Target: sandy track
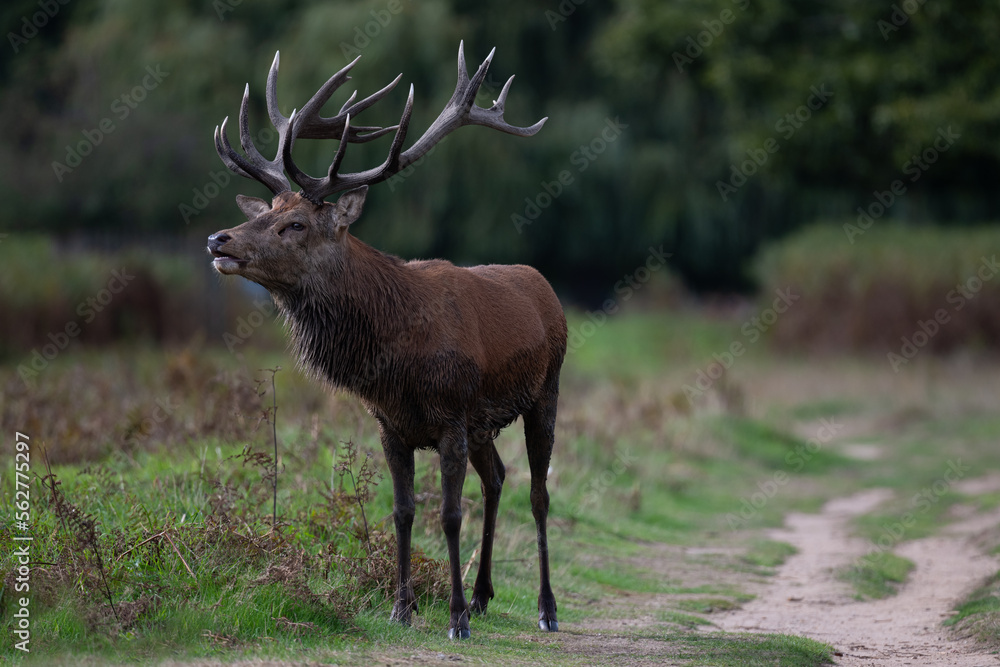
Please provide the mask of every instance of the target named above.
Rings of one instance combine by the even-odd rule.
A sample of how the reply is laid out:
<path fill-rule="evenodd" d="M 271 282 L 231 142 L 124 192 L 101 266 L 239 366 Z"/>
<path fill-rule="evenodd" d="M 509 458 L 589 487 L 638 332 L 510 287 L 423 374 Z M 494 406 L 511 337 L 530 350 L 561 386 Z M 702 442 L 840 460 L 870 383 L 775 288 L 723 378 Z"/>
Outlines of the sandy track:
<path fill-rule="evenodd" d="M 893 551 L 915 562 L 916 567 L 898 595 L 883 600 L 862 602 L 854 600 L 849 586 L 836 580 L 832 570 L 851 563 L 872 550 L 872 543 L 849 536 L 848 520 L 873 510 L 891 494 L 884 490 L 871 490 L 827 503 L 819 514 L 789 514 L 785 529 L 771 531 L 770 538 L 791 543 L 800 551 L 783 565 L 775 578 L 764 587 L 756 599 L 741 609 L 712 618 L 720 628 L 731 631 L 774 632 L 806 636 L 831 644 L 842 654 L 837 664 L 854 666 L 941 665 L 968 667 L 1000 665 L 1000 659 L 979 649 L 971 640 L 952 638 L 941 624 L 961 598 L 999 568 L 998 559 L 983 555 L 975 546 L 971 537 L 998 524 L 1000 515 L 978 515 L 952 525 L 938 536 L 903 543 Z"/>

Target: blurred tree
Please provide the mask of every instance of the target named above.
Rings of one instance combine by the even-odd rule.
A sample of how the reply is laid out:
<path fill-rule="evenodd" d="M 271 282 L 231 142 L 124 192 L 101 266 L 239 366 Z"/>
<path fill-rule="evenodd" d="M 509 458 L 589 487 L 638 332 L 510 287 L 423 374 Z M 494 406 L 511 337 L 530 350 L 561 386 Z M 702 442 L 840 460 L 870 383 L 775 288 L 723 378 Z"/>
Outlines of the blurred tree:
<path fill-rule="evenodd" d="M 458 40 L 464 38 L 470 69 L 495 45 L 498 51 L 478 103 L 488 106 L 510 73 L 517 73 L 505 116 L 516 125 L 551 117 L 543 132 L 527 141 L 484 130 L 461 130 L 411 173 L 376 188 L 356 233 L 379 247 L 406 257 L 445 256 L 457 262 L 526 262 L 538 266 L 568 295 L 599 302 L 661 243 L 690 284 L 701 289 L 747 288 L 744 266 L 761 242 L 819 217 L 847 217 L 900 177 L 910 157 L 932 146 L 940 127 L 960 135 L 887 214 L 911 220 L 975 221 L 1000 217 L 993 183 L 998 175 L 999 57 L 990 46 L 1000 24 L 1000 9 L 963 0 L 909 0 L 884 6 L 853 0 L 817 4 L 800 0 L 616 0 L 610 4 L 572 0 L 533 3 L 526 0 L 379 0 L 360 2 L 306 0 L 126 2 L 122 0 L 75 0 L 46 15 L 32 37 L 21 36 L 45 2 L 16 0 L 0 9 L 10 46 L 0 62 L 0 193 L 8 204 L 0 213 L 0 229 L 89 230 L 187 233 L 197 237 L 240 220 L 232 198 L 240 192 L 265 196 L 264 187 L 229 174 L 213 152 L 211 130 L 227 115 L 235 121 L 245 81 L 251 85 L 251 124 L 264 153 L 276 149 L 263 104 L 264 81 L 275 50 L 282 49 L 279 96 L 284 114 L 303 103 L 326 78 L 360 52 L 352 83 L 364 96 L 403 72 L 402 85 L 360 119 L 369 124 L 395 124 L 412 81 L 417 95 L 410 141 L 427 126 L 453 91 Z M 296 147 L 297 160 L 309 172 L 326 170 L 336 143 L 302 141 Z M 364 168 L 383 159 L 387 140 L 351 146 L 345 168 Z M 337 107 L 354 88 L 347 85 L 330 104 Z"/>
<path fill-rule="evenodd" d="M 621 89 L 641 92 L 619 96 L 632 102 L 646 148 L 662 140 L 661 160 L 650 165 L 657 173 L 636 196 L 653 212 L 666 211 L 678 227 L 678 254 L 702 284 L 737 281 L 739 265 L 718 268 L 753 251 L 761 240 L 817 218 L 855 217 L 859 206 L 867 207 L 897 179 L 904 181 L 907 193 L 896 200 L 885 215 L 915 221 L 967 222 L 998 218 L 1000 198 L 989 184 L 997 179 L 1000 143 L 1000 57 L 991 46 L 1000 25 L 1000 7 L 960 0 L 929 3 L 913 0 L 882 4 L 850 0 L 822 3 L 782 0 L 689 0 L 664 4 L 654 0 L 616 0 L 617 12 L 596 41 L 605 72 L 618 71 Z M 670 146 L 688 158 L 687 172 L 667 163 Z M 940 132 L 954 139 L 945 152 L 932 150 Z M 656 183 L 672 176 L 683 181 L 666 190 Z M 936 161 L 924 168 L 917 159 L 926 151 Z M 650 214 L 645 223 L 658 224 Z M 663 112 L 640 113 L 641 108 Z"/>

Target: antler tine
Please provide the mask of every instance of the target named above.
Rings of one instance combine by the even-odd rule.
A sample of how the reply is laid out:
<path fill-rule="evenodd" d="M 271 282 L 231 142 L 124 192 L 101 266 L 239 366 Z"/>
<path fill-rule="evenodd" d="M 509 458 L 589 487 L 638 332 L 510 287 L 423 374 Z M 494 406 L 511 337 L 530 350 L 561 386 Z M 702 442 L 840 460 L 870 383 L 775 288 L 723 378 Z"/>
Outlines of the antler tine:
<path fill-rule="evenodd" d="M 289 175 L 293 181 L 301 187 L 301 194 L 314 204 L 318 206 L 322 204 L 323 197 L 315 194 L 321 191 L 323 184 L 329 182 L 331 178 L 317 179 L 303 172 L 295 163 L 291 155 L 292 141 L 296 131 L 295 127 L 299 120 L 298 110 L 294 110 L 288 120 L 292 130 L 279 147 L 279 154 Z M 341 154 L 345 148 L 343 143 L 338 149 L 334 162 L 338 162 L 338 158 L 343 159 Z"/>
<path fill-rule="evenodd" d="M 378 126 L 350 126 L 347 119 L 372 105 L 388 93 L 400 80 L 401 74 L 382 89 L 358 102 L 354 102 L 357 92 L 353 94 L 337 116 L 330 118 L 320 117 L 320 110 L 336 90 L 350 79 L 349 72 L 357 63 L 360 56 L 329 78 L 303 107 L 299 113 L 287 118 L 280 111 L 277 98 L 277 78 L 280 65 L 280 52 L 276 52 L 267 76 L 265 95 L 268 115 L 278 134 L 278 148 L 274 159 L 266 160 L 253 143 L 249 126 L 249 84 L 245 88 L 239 115 L 240 141 L 245 157 L 234 150 L 226 134 L 226 121 L 216 128 L 215 141 L 217 151 L 226 166 L 239 175 L 259 181 L 276 194 L 290 190 L 289 182 L 284 172 L 289 164 L 295 181 L 301 185 L 310 178 L 295 167 L 290 158 L 291 148 L 296 138 L 336 138 L 346 142 L 363 143 L 398 130 L 398 125 L 386 128 Z"/>
<path fill-rule="evenodd" d="M 278 106 L 277 97 L 277 77 L 280 59 L 280 51 L 277 50 L 267 77 L 265 95 L 268 114 L 272 124 L 280 133 L 288 125 L 288 119 L 281 114 Z"/>
<path fill-rule="evenodd" d="M 299 111 L 295 130 L 296 138 L 339 138 L 343 129 L 345 117 L 343 111 L 333 118 L 325 118 L 320 116 L 320 110 L 330 98 L 334 92 L 350 79 L 349 73 L 361 57 L 360 55 L 328 79 Z"/>
<path fill-rule="evenodd" d="M 507 95 L 515 77 L 512 75 L 504 85 L 498 97 L 490 108 L 486 109 L 473 105 L 469 111 L 469 119 L 467 124 L 473 124 L 487 126 L 515 136 L 528 137 L 537 133 L 544 125 L 549 117 L 544 117 L 533 125 L 526 127 L 513 126 L 507 123 L 503 117 Z"/>
<path fill-rule="evenodd" d="M 378 137 L 395 128 L 396 134 L 385 162 L 380 166 L 361 172 L 345 174 L 337 173 L 345 152 L 344 138 L 353 138 L 356 129 L 346 123 L 337 153 L 325 179 L 316 179 L 299 170 L 292 160 L 290 142 L 283 151 L 285 166 L 293 181 L 301 186 L 303 196 L 318 205 L 327 197 L 335 193 L 363 185 L 369 185 L 383 181 L 419 159 L 451 132 L 465 124 L 481 125 L 519 136 L 531 136 L 541 129 L 547 117 L 529 127 L 510 126 L 503 117 L 506 99 L 514 77 L 507 80 L 494 104 L 488 109 L 475 105 L 475 98 L 485 78 L 495 52 L 495 47 L 478 68 L 470 80 L 464 56 L 464 42 L 460 42 L 457 61 L 458 76 L 455 89 L 452 96 L 438 117 L 417 141 L 407 151 L 402 151 L 413 108 L 414 90 L 411 84 L 406 104 L 399 124 L 393 128 L 384 128 L 375 133 Z M 362 101 L 352 104 L 354 95 L 347 102 L 341 112 L 346 117 L 378 100 L 396 84 L 398 77 L 390 85 Z M 293 122 L 292 136 L 306 136 L 300 126 L 303 121 L 296 115 Z"/>
<path fill-rule="evenodd" d="M 371 184 L 383 181 L 400 170 L 399 162 L 403 145 L 412 115 L 414 99 L 414 90 L 411 83 L 406 104 L 399 124 L 395 126 L 396 132 L 386 160 L 379 166 L 362 172 L 343 174 L 338 174 L 346 149 L 346 138 L 350 131 L 350 118 L 348 114 L 342 139 L 326 177 L 322 179 L 316 179 L 302 172 L 295 164 L 289 147 L 283 154 L 287 169 L 293 181 L 302 187 L 302 195 L 316 205 L 320 205 L 325 198 L 335 193 L 363 185 Z M 293 114 L 293 126 L 297 125 L 298 117 Z"/>
<path fill-rule="evenodd" d="M 221 127 L 216 127 L 215 138 L 216 149 L 226 166 L 239 175 L 259 181 L 271 190 L 274 195 L 291 190 L 280 160 L 280 151 L 273 160 L 266 160 L 253 143 L 249 127 L 249 84 L 247 84 L 242 98 L 239 117 L 240 135 L 240 143 L 246 155 L 242 156 L 234 150 L 228 139 L 226 128 L 228 117 L 223 121 Z M 266 94 L 269 114 L 279 134 L 279 145 L 283 143 L 287 136 L 288 122 L 277 112 L 276 93 L 276 79 L 280 55 L 276 53 L 268 77 Z"/>
<path fill-rule="evenodd" d="M 361 57 L 360 55 L 331 77 L 299 111 L 299 120 L 296 126 L 295 137 L 316 139 L 341 138 L 347 115 L 355 116 L 378 101 L 394 88 L 401 78 L 401 74 L 383 88 L 360 101 L 352 104 L 357 95 L 356 90 L 335 117 L 322 117 L 319 113 L 323 105 L 327 102 L 334 92 L 351 78 L 348 74 Z M 363 143 L 395 131 L 395 126 L 388 128 L 377 126 L 357 126 L 347 136 L 347 141 L 355 143 Z"/>
<path fill-rule="evenodd" d="M 227 116 L 222 123 L 222 131 L 217 124 L 214 131 L 214 142 L 218 154 L 226 166 L 232 171 L 237 174 L 249 178 L 253 178 L 240 165 L 237 160 L 243 161 L 240 155 L 233 150 L 227 139 L 223 142 L 225 135 L 225 126 L 228 120 Z"/>
<path fill-rule="evenodd" d="M 456 90 L 453 94 L 452 101 L 454 101 L 456 96 L 460 90 L 466 87 L 469 83 L 468 73 L 464 53 L 464 40 L 460 40 L 458 51 L 457 62 L 458 75 L 457 76 Z M 492 57 L 492 51 L 490 55 Z"/>
<path fill-rule="evenodd" d="M 278 194 L 291 189 L 287 179 L 284 174 L 281 163 L 276 159 L 272 161 L 264 160 L 256 149 L 248 153 L 249 159 L 245 158 L 235 151 L 228 139 L 226 128 L 229 117 L 225 117 L 221 126 L 216 128 L 215 139 L 216 149 L 226 166 L 239 175 L 259 181 L 271 190 L 272 194 Z M 245 125 L 241 130 L 241 143 L 252 146 L 248 132 L 244 133 Z"/>
<path fill-rule="evenodd" d="M 402 75 L 398 76 L 384 88 L 355 103 L 357 92 L 353 93 L 335 117 L 321 117 L 320 110 L 338 88 L 351 78 L 348 74 L 357 62 L 357 58 L 327 80 L 300 111 L 293 111 L 288 119 L 281 114 L 277 102 L 276 83 L 280 55 L 276 54 L 267 78 L 266 98 L 269 117 L 279 133 L 278 153 L 273 161 L 264 160 L 251 141 L 248 126 L 248 86 L 245 91 L 240 116 L 241 140 L 247 159 L 234 151 L 225 135 L 226 120 L 216 132 L 216 147 L 225 164 L 236 173 L 256 179 L 268 186 L 275 194 L 290 189 L 281 167 L 302 190 L 301 195 L 318 206 L 331 194 L 356 187 L 381 182 L 417 161 L 448 134 L 463 125 L 481 125 L 519 136 L 532 136 L 540 130 L 547 117 L 528 127 L 511 126 L 503 118 L 506 99 L 514 77 L 509 77 L 490 109 L 477 106 L 475 100 L 495 53 L 495 47 L 469 79 L 462 40 L 458 48 L 456 86 L 452 96 L 437 118 L 409 149 L 402 151 L 412 114 L 415 88 L 411 85 L 400 122 L 393 127 L 351 126 L 351 118 L 380 100 L 397 85 Z M 340 143 L 326 176 L 318 179 L 308 175 L 295 164 L 291 152 L 296 138 L 338 138 Z M 386 159 L 380 166 L 360 172 L 344 174 L 338 173 L 346 152 L 346 144 L 372 140 L 390 132 L 396 132 Z"/>
<path fill-rule="evenodd" d="M 262 154 L 261 155 L 252 141 L 249 126 L 249 115 L 248 111 L 249 89 L 249 85 L 247 83 L 241 105 L 239 118 L 240 142 L 244 152 L 251 162 L 258 161 L 262 163 L 266 161 Z"/>
<path fill-rule="evenodd" d="M 530 127 L 512 126 L 504 120 L 503 115 L 506 97 L 512 82 L 513 76 L 505 84 L 493 106 L 486 110 L 473 103 L 495 53 L 495 47 L 480 66 L 470 81 L 468 76 L 464 55 L 464 43 L 460 42 L 458 57 L 458 81 L 452 97 L 438 117 L 417 141 L 400 156 L 400 168 L 404 168 L 424 155 L 447 134 L 464 125 L 480 125 L 499 130 L 506 133 L 524 137 L 531 136 L 538 132 L 547 120 L 547 116 Z"/>
<path fill-rule="evenodd" d="M 467 109 L 471 108 L 474 105 L 475 99 L 484 80 L 488 69 L 496 50 L 495 46 L 477 70 L 475 74 L 467 84 L 462 101 L 462 106 Z M 458 95 L 460 90 L 456 85 L 456 95 Z"/>
<path fill-rule="evenodd" d="M 387 176 L 394 174 L 400 169 L 399 162 L 401 158 L 402 146 L 405 140 L 412 114 L 414 99 L 414 88 L 411 82 L 406 103 L 400 122 L 397 127 L 397 132 L 390 147 L 389 154 L 383 169 L 388 172 Z"/>
<path fill-rule="evenodd" d="M 326 181 L 329 182 L 335 178 L 339 169 L 346 151 L 346 147 L 348 142 L 347 138 L 350 131 L 350 114 L 347 114 L 345 121 L 343 134 L 333 161 L 328 170 Z"/>
<path fill-rule="evenodd" d="M 394 87 L 400 78 L 401 74 L 397 78 L 382 90 L 353 106 L 352 105 L 357 96 L 357 91 L 353 92 L 349 98 L 342 106 L 337 115 L 355 115 L 375 102 L 386 92 Z M 357 126 L 351 128 L 352 143 L 364 143 L 387 134 L 396 130 L 398 125 L 382 128 L 375 126 Z"/>
<path fill-rule="evenodd" d="M 345 102 L 342 106 L 338 114 L 344 114 L 356 98 L 359 91 L 355 90 Z"/>

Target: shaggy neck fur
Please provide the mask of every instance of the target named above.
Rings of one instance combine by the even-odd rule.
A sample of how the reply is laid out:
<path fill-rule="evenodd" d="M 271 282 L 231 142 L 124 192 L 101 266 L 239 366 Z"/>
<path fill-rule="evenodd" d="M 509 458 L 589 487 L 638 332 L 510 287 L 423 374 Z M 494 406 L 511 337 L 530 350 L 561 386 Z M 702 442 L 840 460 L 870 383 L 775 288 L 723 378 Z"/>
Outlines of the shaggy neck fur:
<path fill-rule="evenodd" d="M 394 344 L 404 327 L 410 289 L 401 259 L 380 252 L 348 235 L 343 241 L 343 251 L 337 259 L 309 274 L 294 288 L 273 293 L 277 306 L 284 317 L 300 364 L 309 372 L 335 387 L 346 389 L 365 399 L 374 399 L 376 392 L 371 379 L 394 357 Z M 331 285 L 339 286 L 337 290 L 330 290 Z"/>

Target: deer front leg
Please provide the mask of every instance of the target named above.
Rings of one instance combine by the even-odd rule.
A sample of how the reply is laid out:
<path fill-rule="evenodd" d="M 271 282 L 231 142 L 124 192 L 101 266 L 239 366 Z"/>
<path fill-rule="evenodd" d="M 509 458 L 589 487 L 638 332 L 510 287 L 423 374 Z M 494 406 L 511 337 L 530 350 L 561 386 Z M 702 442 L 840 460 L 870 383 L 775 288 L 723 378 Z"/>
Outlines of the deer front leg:
<path fill-rule="evenodd" d="M 468 461 L 468 449 L 464 426 L 460 429 L 452 429 L 439 441 L 439 448 L 442 476 L 442 496 L 441 519 L 449 554 L 451 585 L 449 639 L 468 639 L 471 635 L 469 623 L 470 611 L 464 593 L 462 581 L 460 551 L 460 532 L 462 520 L 461 495 Z"/>
<path fill-rule="evenodd" d="M 397 543 L 397 577 L 396 596 L 390 619 L 405 625 L 410 625 L 412 613 L 418 612 L 417 604 L 412 585 L 410 555 L 412 525 L 415 514 L 414 485 L 414 451 L 383 427 L 382 432 L 382 443 L 387 463 L 393 480 L 394 498 L 393 512 Z"/>

